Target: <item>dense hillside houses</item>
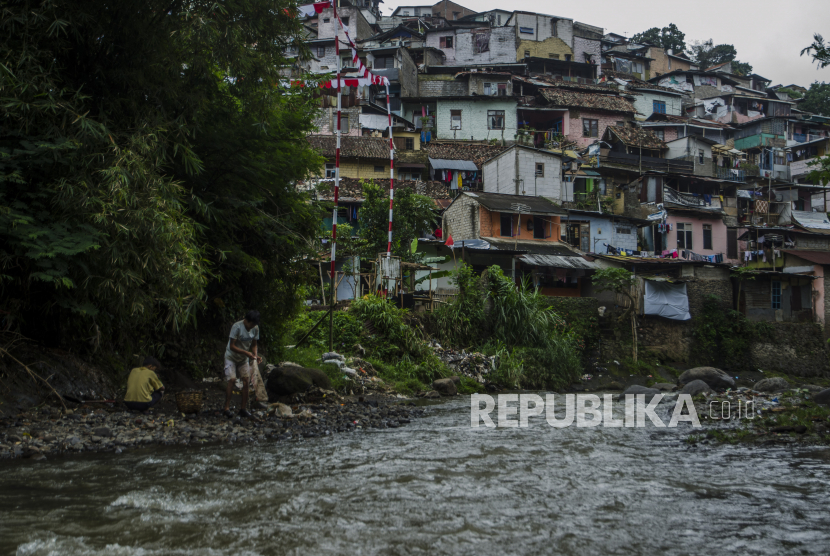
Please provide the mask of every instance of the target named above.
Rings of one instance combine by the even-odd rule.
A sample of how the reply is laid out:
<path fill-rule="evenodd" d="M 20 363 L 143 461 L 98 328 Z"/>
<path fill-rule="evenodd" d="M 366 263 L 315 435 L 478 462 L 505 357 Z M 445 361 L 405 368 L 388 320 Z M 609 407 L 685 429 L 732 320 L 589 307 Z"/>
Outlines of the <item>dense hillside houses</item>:
<path fill-rule="evenodd" d="M 343 90 L 341 176 L 351 181 L 344 218 L 359 227 L 361 197 L 359 179 L 387 183 L 390 172 L 387 107 L 393 116 L 394 177 L 435 200 L 436 227 L 423 233 L 431 254 L 451 252 L 447 242 L 465 246 L 461 258 L 479 270 L 496 263 L 517 280 L 527 277 L 548 296 L 592 297 L 590 277 L 597 269 L 619 266 L 678 283 L 712 281 L 712 287 L 688 288 L 695 291 L 717 291 L 730 306 L 757 320 L 824 322 L 829 313 L 830 226 L 826 185 L 810 181 L 811 162 L 830 153 L 830 118 L 800 110 L 798 101 L 755 72 L 744 75 L 733 61 L 702 68 L 684 53 L 633 42 L 622 35 L 558 14 L 496 9 L 479 13 L 453 2 L 398 7 L 390 16 L 381 15 L 377 0 L 342 0 L 339 12 L 365 68 L 390 79 L 390 86 L 352 86 Z M 331 8 L 318 12 L 309 5 L 303 7 L 307 49 L 298 49 L 286 77 L 309 79 L 328 77 L 339 67 L 345 76 L 358 76 L 351 51 L 344 47 L 338 61 L 334 46 L 339 35 Z M 308 140 L 327 158 L 315 181 L 326 193 L 333 179 L 336 98 L 325 89 L 316 131 Z M 756 269 L 752 284 L 739 289 L 733 270 L 739 266 Z M 330 193 L 319 194 L 319 201 L 331 200 Z M 786 90 L 807 90 L 793 83 Z"/>

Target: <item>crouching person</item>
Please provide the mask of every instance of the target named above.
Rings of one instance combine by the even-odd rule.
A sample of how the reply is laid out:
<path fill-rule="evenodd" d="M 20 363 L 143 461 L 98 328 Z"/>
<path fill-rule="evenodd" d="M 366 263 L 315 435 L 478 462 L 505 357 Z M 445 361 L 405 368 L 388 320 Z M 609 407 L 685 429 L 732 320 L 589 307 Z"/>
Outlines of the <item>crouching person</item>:
<path fill-rule="evenodd" d="M 231 417 L 230 404 L 233 388 L 237 378 L 241 379 L 243 384 L 242 393 L 242 407 L 238 415 L 245 417 L 251 417 L 247 410 L 250 380 L 255 365 L 262 362 L 262 358 L 257 355 L 259 332 L 260 313 L 252 310 L 245 315 L 244 319 L 235 323 L 232 328 L 224 359 L 224 372 L 227 385 L 224 412 L 226 416 Z"/>
<path fill-rule="evenodd" d="M 128 410 L 145 411 L 156 405 L 162 399 L 165 388 L 155 372 L 162 369 L 162 367 L 158 360 L 152 357 L 146 357 L 142 366 L 131 370 L 128 380 L 127 391 L 124 400 Z"/>

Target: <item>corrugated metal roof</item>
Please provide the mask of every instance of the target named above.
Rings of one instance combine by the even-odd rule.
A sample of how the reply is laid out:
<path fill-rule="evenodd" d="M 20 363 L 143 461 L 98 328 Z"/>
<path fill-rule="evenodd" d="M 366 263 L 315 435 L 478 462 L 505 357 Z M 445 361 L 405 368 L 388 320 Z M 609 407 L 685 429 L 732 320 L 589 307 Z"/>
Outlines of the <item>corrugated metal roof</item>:
<path fill-rule="evenodd" d="M 586 260 L 581 257 L 565 256 L 531 254 L 527 254 L 517 257 L 524 263 L 534 266 L 540 266 L 557 268 L 576 269 L 599 269 L 601 267 L 595 263 Z"/>
<path fill-rule="evenodd" d="M 474 162 L 466 160 L 453 160 L 429 158 L 429 161 L 433 168 L 437 170 L 449 170 L 470 171 L 474 172 L 478 170 Z"/>
<path fill-rule="evenodd" d="M 807 261 L 812 262 L 817 264 L 830 265 L 830 252 L 798 250 L 786 250 L 785 248 L 784 252 L 788 254 L 794 255 Z"/>
<path fill-rule="evenodd" d="M 556 242 L 541 240 L 513 240 L 505 238 L 481 237 L 490 244 L 492 248 L 505 251 L 518 250 L 525 251 L 532 254 L 552 255 L 568 257 L 577 257 L 580 255 L 567 245 L 560 242 Z"/>
<path fill-rule="evenodd" d="M 797 211 L 792 211 L 792 217 L 797 223 L 805 228 L 830 231 L 830 222 L 826 213 L 819 212 Z"/>
<path fill-rule="evenodd" d="M 464 192 L 463 194 L 473 197 L 482 205 L 486 208 L 492 211 L 515 213 L 519 212 L 513 205 L 523 205 L 521 212 L 525 214 L 558 214 L 562 215 L 567 214 L 566 211 L 558 207 L 551 202 L 542 197 L 531 196 L 527 195 L 515 195 L 484 192 Z"/>

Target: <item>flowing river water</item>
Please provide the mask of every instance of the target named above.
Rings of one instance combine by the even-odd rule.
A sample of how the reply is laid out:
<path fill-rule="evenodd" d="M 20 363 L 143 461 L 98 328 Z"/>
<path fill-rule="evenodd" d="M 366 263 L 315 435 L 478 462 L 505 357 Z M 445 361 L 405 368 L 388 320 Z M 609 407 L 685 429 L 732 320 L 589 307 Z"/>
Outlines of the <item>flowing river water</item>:
<path fill-rule="evenodd" d="M 119 455 L 101 454 L 29 464 L 3 462 L 0 466 L 0 553 L 21 555 L 153 555 L 472 554 L 483 555 L 522 554 L 830 554 L 830 516 L 828 512 L 830 450 L 823 448 L 773 448 L 722 446 L 691 449 L 684 441 L 691 428 L 550 428 L 541 417 L 531 418 L 531 427 L 519 429 L 471 428 L 469 396 L 434 405 L 429 416 L 398 429 L 374 430 L 295 442 L 136 450 Z"/>

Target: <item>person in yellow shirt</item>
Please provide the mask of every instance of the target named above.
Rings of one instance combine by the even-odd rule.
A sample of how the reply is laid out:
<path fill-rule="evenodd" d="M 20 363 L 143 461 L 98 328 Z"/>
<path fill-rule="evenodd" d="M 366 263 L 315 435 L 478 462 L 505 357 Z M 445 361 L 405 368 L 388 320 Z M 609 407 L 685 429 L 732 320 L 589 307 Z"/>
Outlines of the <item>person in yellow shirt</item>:
<path fill-rule="evenodd" d="M 142 366 L 131 370 L 128 380 L 127 391 L 124 400 L 128 409 L 139 411 L 145 411 L 149 409 L 160 401 L 164 393 L 165 388 L 156 374 L 156 370 L 161 370 L 162 366 L 158 360 L 152 357 L 146 357 Z"/>

